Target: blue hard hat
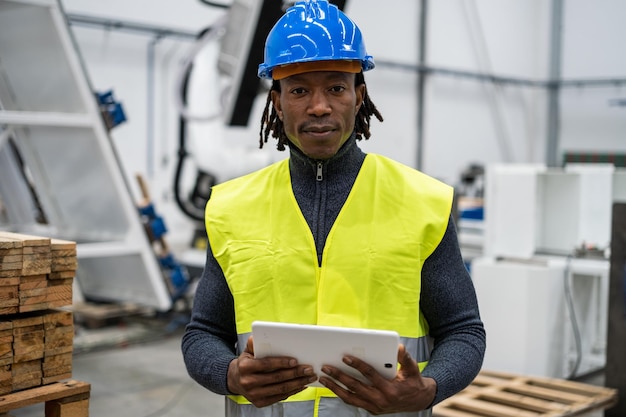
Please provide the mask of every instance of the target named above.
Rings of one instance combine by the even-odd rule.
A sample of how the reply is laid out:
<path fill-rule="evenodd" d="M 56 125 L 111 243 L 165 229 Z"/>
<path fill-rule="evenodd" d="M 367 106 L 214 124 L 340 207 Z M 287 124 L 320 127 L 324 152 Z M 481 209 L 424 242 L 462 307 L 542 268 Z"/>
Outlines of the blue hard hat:
<path fill-rule="evenodd" d="M 373 57 L 367 54 L 361 32 L 355 23 L 333 4 L 329 4 L 327 0 L 305 0 L 299 1 L 287 10 L 274 26 L 268 35 L 265 46 L 264 58 L 265 62 L 258 66 L 258 77 L 272 79 L 272 72 L 275 67 L 289 64 L 329 60 L 357 60 L 361 62 L 363 72 L 375 67 Z"/>

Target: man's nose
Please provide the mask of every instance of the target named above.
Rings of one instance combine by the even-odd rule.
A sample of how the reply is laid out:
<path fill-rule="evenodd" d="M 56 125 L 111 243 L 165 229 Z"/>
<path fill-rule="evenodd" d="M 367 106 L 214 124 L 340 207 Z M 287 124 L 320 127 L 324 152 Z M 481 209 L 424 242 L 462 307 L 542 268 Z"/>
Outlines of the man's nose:
<path fill-rule="evenodd" d="M 330 103 L 327 96 L 325 92 L 317 91 L 312 91 L 311 96 L 308 108 L 308 113 L 312 115 L 319 116 L 325 115 L 331 113 L 331 108 Z"/>

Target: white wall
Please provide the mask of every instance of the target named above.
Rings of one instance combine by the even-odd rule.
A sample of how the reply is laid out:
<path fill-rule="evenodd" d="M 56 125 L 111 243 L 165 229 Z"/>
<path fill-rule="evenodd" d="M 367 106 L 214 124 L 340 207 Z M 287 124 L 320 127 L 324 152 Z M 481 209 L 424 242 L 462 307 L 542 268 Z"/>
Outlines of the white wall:
<path fill-rule="evenodd" d="M 547 92 L 542 88 L 491 84 L 436 74 L 428 77 L 425 97 L 424 148 L 417 150 L 417 72 L 380 66 L 366 75 L 370 96 L 385 118 L 384 123 L 372 122 L 372 138 L 362 145 L 366 151 L 385 154 L 415 167 L 419 150 L 423 156 L 423 171 L 453 184 L 457 182 L 458 174 L 471 162 L 544 162 L 546 146 Z M 173 102 L 174 86 L 182 60 L 193 44 L 189 41 L 166 38 L 157 42 L 154 90 L 150 93 L 148 82 L 147 51 L 152 40 L 149 36 L 90 28 L 72 27 L 95 90 L 112 89 L 124 106 L 129 120 L 111 133 L 131 185 L 137 172 L 147 176 L 155 199 L 175 239 L 185 242 L 190 238 L 190 224 L 173 203 L 172 192 L 173 172 L 178 144 L 177 115 Z M 436 0 L 428 3 L 427 65 L 543 81 L 548 81 L 551 10 L 551 0 Z M 626 79 L 626 58 L 620 40 L 626 38 L 626 2 L 619 0 L 565 0 L 564 8 L 562 72 L 565 79 L 614 77 Z M 609 107 L 609 99 L 626 97 L 626 86 L 597 88 L 569 88 L 562 91 L 560 153 L 567 150 L 590 150 L 626 152 L 626 107 Z M 347 13 L 361 26 L 369 52 L 376 60 L 414 65 L 418 63 L 419 1 L 399 0 L 383 3 L 378 0 L 348 0 Z M 131 1 L 61 0 L 67 12 L 144 23 L 197 32 L 224 14 L 224 10 L 205 6 L 199 1 L 135 0 Z M 257 148 L 260 116 L 266 99 L 263 95 L 256 103 L 247 128 L 226 129 L 214 123 L 203 127 L 207 140 L 218 145 Z M 269 161 L 285 157 L 270 144 L 264 151 Z M 148 120 L 150 105 L 155 117 L 151 124 Z M 155 98 L 148 103 L 149 93 Z"/>
<path fill-rule="evenodd" d="M 424 170 L 454 183 L 457 174 L 469 163 L 537 161 L 542 158 L 543 147 L 540 143 L 543 135 L 545 96 L 544 90 L 508 85 L 496 85 L 472 80 L 437 76 L 432 76 L 427 84 L 426 121 Z M 548 2 L 540 0 L 522 1 L 509 0 L 457 1 L 430 2 L 430 20 L 428 51 L 428 65 L 527 79 L 544 79 L 547 72 Z"/>
<path fill-rule="evenodd" d="M 618 0 L 607 0 L 592 2 L 581 0 L 569 0 L 565 2 L 564 17 L 564 30 L 563 79 L 608 78 L 626 78 L 626 55 L 622 41 L 625 37 L 626 2 Z M 626 107 L 609 106 L 609 100 L 619 98 L 623 100 L 626 96 L 626 85 L 597 88 L 568 88 L 561 93 L 562 119 L 562 136 L 563 150 L 609 152 L 618 150 L 622 153 L 626 153 Z"/>

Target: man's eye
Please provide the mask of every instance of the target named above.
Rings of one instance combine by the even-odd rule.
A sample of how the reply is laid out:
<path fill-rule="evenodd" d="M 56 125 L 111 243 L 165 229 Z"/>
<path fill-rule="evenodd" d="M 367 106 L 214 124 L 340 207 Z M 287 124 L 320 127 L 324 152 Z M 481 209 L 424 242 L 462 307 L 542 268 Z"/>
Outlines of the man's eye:
<path fill-rule="evenodd" d="M 294 94 L 302 94 L 306 92 L 307 91 L 303 88 L 295 88 L 290 91 Z"/>
<path fill-rule="evenodd" d="M 329 89 L 333 92 L 337 93 L 341 92 L 345 90 L 345 87 L 341 86 L 334 86 Z"/>

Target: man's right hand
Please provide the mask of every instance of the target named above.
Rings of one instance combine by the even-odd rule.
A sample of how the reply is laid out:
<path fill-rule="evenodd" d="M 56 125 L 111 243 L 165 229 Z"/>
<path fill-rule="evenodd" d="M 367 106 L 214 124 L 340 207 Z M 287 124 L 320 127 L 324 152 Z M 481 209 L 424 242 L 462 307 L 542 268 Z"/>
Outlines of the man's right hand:
<path fill-rule="evenodd" d="M 230 363 L 227 378 L 228 388 L 232 393 L 241 395 L 257 407 L 265 407 L 287 398 L 305 389 L 307 384 L 316 381 L 317 377 L 314 373 L 312 367 L 308 365 L 299 365 L 296 359 L 289 357 L 276 357 L 254 358 L 253 337 L 249 337 L 244 353 Z"/>

